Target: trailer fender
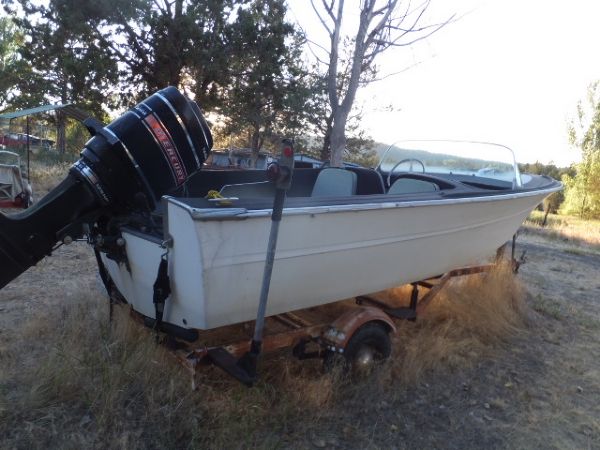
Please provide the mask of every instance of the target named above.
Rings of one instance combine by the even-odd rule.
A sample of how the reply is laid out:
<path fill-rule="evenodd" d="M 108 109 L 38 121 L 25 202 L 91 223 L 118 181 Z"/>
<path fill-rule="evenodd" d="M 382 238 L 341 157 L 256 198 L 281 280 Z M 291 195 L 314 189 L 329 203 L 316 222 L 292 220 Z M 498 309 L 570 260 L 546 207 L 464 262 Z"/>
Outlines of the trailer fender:
<path fill-rule="evenodd" d="M 335 320 L 323 334 L 323 339 L 334 346 L 339 349 L 343 349 L 346 345 L 356 330 L 368 322 L 378 322 L 383 324 L 389 332 L 396 333 L 396 327 L 391 318 L 385 312 L 378 308 L 369 306 L 361 306 L 347 311 Z"/>

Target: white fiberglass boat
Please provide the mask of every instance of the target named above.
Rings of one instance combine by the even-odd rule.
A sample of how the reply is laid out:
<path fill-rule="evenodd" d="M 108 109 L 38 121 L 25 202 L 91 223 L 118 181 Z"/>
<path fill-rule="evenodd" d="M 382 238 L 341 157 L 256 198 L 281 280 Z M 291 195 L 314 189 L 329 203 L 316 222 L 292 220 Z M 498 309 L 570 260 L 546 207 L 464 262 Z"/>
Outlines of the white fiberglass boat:
<path fill-rule="evenodd" d="M 511 238 L 532 209 L 551 193 L 561 189 L 561 183 L 544 176 L 520 175 L 512 150 L 499 145 L 467 142 L 411 141 L 391 146 L 383 156 L 377 169 L 355 168 L 295 169 L 284 207 L 267 306 L 267 316 L 323 304 L 429 278 L 453 269 L 475 264 L 494 254 L 497 248 Z M 186 197 L 167 196 L 151 220 L 130 221 L 114 229 L 112 250 L 100 254 L 104 275 L 134 310 L 149 318 L 155 318 L 153 289 L 162 256 L 167 261 L 171 293 L 165 304 L 162 322 L 186 329 L 208 329 L 255 319 L 260 295 L 275 190 L 263 171 L 218 171 L 202 170 L 186 182 Z M 222 198 L 205 199 L 209 191 L 220 191 Z"/>
<path fill-rule="evenodd" d="M 434 287 L 418 301 L 418 290 L 414 283 L 410 308 L 393 308 L 363 295 L 444 274 L 439 283 L 453 274 L 481 271 L 483 266 L 454 271 L 487 258 L 514 234 L 523 220 L 544 197 L 562 188 L 560 183 L 544 176 L 520 175 L 512 151 L 499 145 L 453 142 L 407 142 L 389 147 L 376 170 L 358 167 L 294 169 L 293 143 L 283 139 L 280 159 L 265 170 L 207 170 L 205 164 L 212 147 L 212 136 L 198 106 L 172 86 L 158 91 L 106 126 L 91 117 L 83 122 L 92 136 L 64 180 L 30 209 L 11 216 L 0 215 L 0 289 L 61 245 L 85 236 L 94 249 L 102 281 L 113 301 L 127 302 L 149 326 L 183 340 L 200 346 L 183 353 L 183 361 L 194 368 L 206 359 L 249 386 L 256 380 L 257 361 L 264 343 L 266 350 L 290 346 L 298 357 L 324 357 L 325 363 L 341 352 L 349 364 L 362 366 L 390 355 L 389 333 L 396 329 L 392 319 L 414 319 L 436 292 Z M 211 348 L 197 330 L 206 330 L 256 319 L 252 339 L 246 335 L 236 343 Z M 290 312 L 349 298 L 357 297 L 357 306 L 317 323 Z M 264 317 L 274 315 L 287 331 L 266 330 Z M 317 351 L 306 351 L 306 345 L 317 343 Z"/>

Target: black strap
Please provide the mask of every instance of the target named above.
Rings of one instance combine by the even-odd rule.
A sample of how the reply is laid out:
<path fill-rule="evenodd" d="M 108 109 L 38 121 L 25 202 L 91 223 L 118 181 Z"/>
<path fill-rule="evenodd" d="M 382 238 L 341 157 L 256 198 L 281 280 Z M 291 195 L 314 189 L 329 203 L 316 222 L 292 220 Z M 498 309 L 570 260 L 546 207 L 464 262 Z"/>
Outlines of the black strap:
<path fill-rule="evenodd" d="M 157 337 L 162 321 L 164 312 L 164 308 L 166 300 L 169 296 L 171 294 L 170 281 L 168 274 L 168 265 L 167 254 L 163 254 L 158 269 L 157 277 L 153 287 L 153 301 L 155 308 L 155 329 L 157 332 Z"/>
<path fill-rule="evenodd" d="M 96 259 L 101 280 L 107 292 L 109 299 L 109 321 L 112 321 L 113 315 L 113 305 L 114 303 L 112 289 L 109 275 L 102 261 L 100 253 L 98 249 L 94 246 L 94 252 Z"/>

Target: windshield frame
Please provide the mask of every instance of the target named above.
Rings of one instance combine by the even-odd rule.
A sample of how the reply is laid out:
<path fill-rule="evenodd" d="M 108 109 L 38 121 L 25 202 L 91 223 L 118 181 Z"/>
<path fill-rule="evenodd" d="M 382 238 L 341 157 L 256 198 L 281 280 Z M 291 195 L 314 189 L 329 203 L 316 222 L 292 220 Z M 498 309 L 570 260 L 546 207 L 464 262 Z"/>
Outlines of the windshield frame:
<path fill-rule="evenodd" d="M 376 167 L 377 172 L 388 174 L 388 172 L 382 168 L 382 163 L 386 162 L 386 158 L 390 154 L 403 150 L 417 150 L 414 144 L 422 143 L 425 144 L 441 144 L 446 143 L 455 145 L 458 144 L 479 145 L 483 148 L 487 147 L 491 148 L 495 147 L 501 149 L 505 155 L 508 151 L 509 159 L 506 163 L 512 163 L 512 185 L 513 189 L 519 188 L 523 186 L 521 175 L 513 150 L 505 145 L 492 142 L 469 140 L 456 140 L 418 139 L 413 140 L 400 140 L 393 143 L 383 152 Z M 404 149 L 402 144 L 412 144 L 412 148 L 408 146 Z M 436 172 L 429 172 L 434 176 Z M 433 154 L 438 152 L 429 152 Z"/>

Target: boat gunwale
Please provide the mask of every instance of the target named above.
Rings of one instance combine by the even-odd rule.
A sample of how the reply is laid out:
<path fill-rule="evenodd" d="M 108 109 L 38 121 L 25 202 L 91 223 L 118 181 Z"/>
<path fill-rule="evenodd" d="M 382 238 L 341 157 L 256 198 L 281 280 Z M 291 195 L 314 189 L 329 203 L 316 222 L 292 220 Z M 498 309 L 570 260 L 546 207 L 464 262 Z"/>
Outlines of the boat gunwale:
<path fill-rule="evenodd" d="M 333 205 L 303 206 L 299 207 L 284 207 L 283 216 L 322 214 L 340 212 L 355 212 L 359 211 L 444 205 L 498 201 L 543 195 L 544 197 L 563 188 L 563 184 L 555 180 L 549 186 L 542 188 L 512 190 L 508 192 L 500 194 L 496 191 L 487 195 L 480 195 L 484 192 L 478 192 L 474 195 L 461 197 L 455 196 L 447 196 L 436 199 L 415 199 L 400 201 L 370 202 L 352 203 Z M 241 207 L 213 208 L 199 208 L 186 204 L 185 199 L 169 196 L 164 197 L 167 202 L 178 206 L 186 210 L 193 220 L 207 221 L 222 220 L 240 220 L 270 216 L 273 208 L 250 209 Z M 385 194 L 376 196 L 381 198 Z"/>

